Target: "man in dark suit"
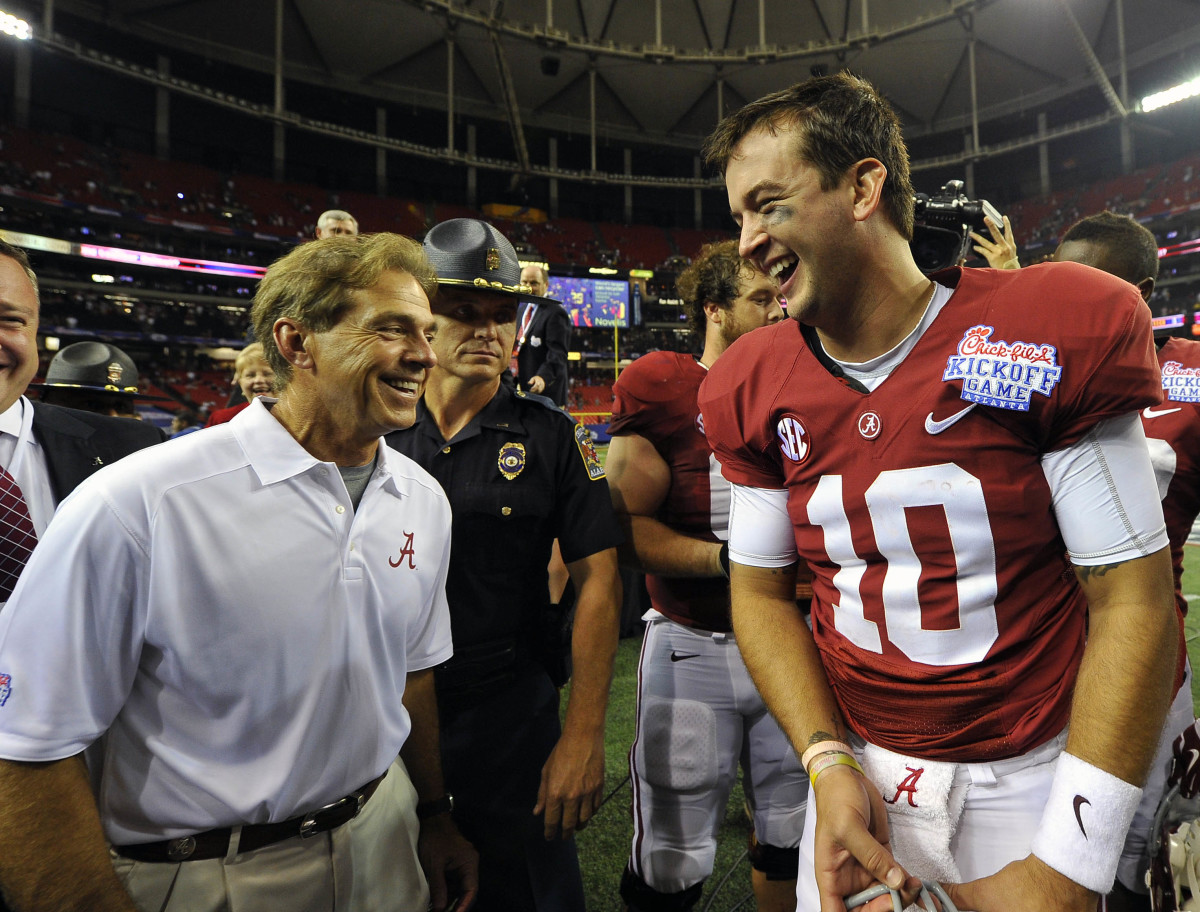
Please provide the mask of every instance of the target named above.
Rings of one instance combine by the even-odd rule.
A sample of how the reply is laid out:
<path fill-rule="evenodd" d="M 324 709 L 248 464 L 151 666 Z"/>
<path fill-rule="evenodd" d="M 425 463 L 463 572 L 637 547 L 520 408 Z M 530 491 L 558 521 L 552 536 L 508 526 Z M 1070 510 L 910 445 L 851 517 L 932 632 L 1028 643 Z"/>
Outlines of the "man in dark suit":
<path fill-rule="evenodd" d="M 519 389 L 546 396 L 560 406 L 566 405 L 568 388 L 567 373 L 567 356 L 572 330 L 570 319 L 561 304 L 545 298 L 548 288 L 548 279 L 545 268 L 531 263 L 522 269 L 520 284 L 530 286 L 539 301 L 523 303 L 517 321 L 518 330 L 514 347 L 514 359 L 517 365 L 516 378 Z"/>
<path fill-rule="evenodd" d="M 151 425 L 126 418 L 113 418 L 48 404 L 31 402 L 24 394 L 38 367 L 37 338 L 39 307 L 37 280 L 24 251 L 0 241 L 0 467 L 17 482 L 35 531 L 41 534 L 58 504 L 88 475 L 131 452 L 162 441 L 162 432 Z"/>

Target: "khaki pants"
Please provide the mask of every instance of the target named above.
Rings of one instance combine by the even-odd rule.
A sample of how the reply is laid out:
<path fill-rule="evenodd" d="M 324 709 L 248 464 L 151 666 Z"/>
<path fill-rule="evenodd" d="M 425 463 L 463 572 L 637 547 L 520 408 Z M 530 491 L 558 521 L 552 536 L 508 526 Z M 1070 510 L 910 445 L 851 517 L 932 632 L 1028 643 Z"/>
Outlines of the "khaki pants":
<path fill-rule="evenodd" d="M 176 864 L 138 862 L 112 854 L 114 869 L 140 912 L 268 912 L 282 908 L 294 912 L 424 912 L 428 907 L 428 889 L 415 852 L 419 827 L 415 815 L 416 793 L 400 761 L 396 762 L 360 815 L 340 828 L 306 839 L 294 838 L 228 859 L 209 859 Z"/>

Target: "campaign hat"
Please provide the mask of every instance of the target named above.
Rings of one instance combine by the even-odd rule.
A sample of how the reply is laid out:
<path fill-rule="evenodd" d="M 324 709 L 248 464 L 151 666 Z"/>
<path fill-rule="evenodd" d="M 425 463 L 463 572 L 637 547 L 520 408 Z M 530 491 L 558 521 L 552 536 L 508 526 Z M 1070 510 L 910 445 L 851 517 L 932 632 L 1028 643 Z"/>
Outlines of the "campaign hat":
<path fill-rule="evenodd" d="M 522 266 L 512 245 L 500 231 L 485 221 L 468 218 L 456 218 L 439 223 L 429 230 L 423 242 L 425 253 L 437 272 L 439 286 L 450 288 L 470 288 L 533 301 L 552 300 L 534 295 L 530 286 L 521 282 Z"/>
<path fill-rule="evenodd" d="M 86 390 L 150 401 L 172 401 L 164 397 L 147 395 L 140 392 L 137 367 L 129 356 L 119 348 L 108 343 L 96 341 L 86 341 L 71 344 L 61 349 L 50 362 L 44 382 L 31 384 L 33 387 Z"/>

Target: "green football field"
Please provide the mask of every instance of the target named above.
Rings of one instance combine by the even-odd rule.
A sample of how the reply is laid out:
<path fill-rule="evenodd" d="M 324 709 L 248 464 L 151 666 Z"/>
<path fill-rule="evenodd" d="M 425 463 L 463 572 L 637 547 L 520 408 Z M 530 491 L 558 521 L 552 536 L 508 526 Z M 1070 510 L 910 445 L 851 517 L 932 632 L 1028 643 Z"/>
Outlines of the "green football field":
<path fill-rule="evenodd" d="M 588 901 L 588 912 L 620 912 L 622 906 L 617 893 L 620 875 L 627 859 L 632 837 L 627 757 L 633 735 L 637 661 L 640 638 L 621 640 L 616 665 L 606 731 L 606 795 L 612 795 L 591 823 L 577 838 Z M 743 801 L 739 787 L 731 798 L 719 836 L 715 871 L 697 908 L 698 912 L 730 912 L 735 909 L 751 910 L 755 907 L 750 891 L 749 865 L 744 856 L 750 829 L 742 808 Z M 1185 558 L 1184 592 L 1199 604 L 1187 622 L 1188 647 L 1194 669 L 1200 666 L 1200 546 L 1189 546 Z M 1193 677 L 1193 695 L 1200 706 L 1200 688 Z"/>

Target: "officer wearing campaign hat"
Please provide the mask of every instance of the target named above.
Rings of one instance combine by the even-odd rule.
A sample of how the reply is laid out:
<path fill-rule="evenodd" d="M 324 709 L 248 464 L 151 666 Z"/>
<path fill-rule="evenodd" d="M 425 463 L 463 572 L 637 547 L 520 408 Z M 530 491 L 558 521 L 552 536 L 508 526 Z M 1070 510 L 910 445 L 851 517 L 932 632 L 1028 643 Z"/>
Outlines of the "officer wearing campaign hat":
<path fill-rule="evenodd" d="M 60 350 L 50 362 L 44 382 L 30 385 L 42 388 L 41 401 L 115 417 L 138 417 L 133 400 L 158 401 L 171 401 L 163 397 L 140 393 L 137 367 L 129 356 L 118 347 L 105 342 L 87 341 L 71 344 Z"/>
<path fill-rule="evenodd" d="M 621 597 L 615 548 L 620 538 L 603 471 L 586 431 L 549 400 L 501 383 L 513 349 L 519 300 L 541 300 L 521 283 L 521 268 L 514 248 L 496 228 L 478 219 L 454 219 L 433 227 L 424 240 L 424 251 L 437 270 L 439 291 L 432 303 L 436 324 L 432 343 L 439 364 L 430 372 L 413 427 L 388 435 L 388 443 L 420 464 L 438 480 L 450 499 L 454 520 L 447 591 L 456 656 L 437 672 L 443 770 L 450 796 L 418 808 L 418 814 L 450 813 L 481 856 L 477 909 L 584 910 L 584 899 L 572 833 L 598 809 L 602 790 L 604 717 L 618 632 Z M 547 568 L 556 537 L 576 590 L 574 630 L 565 634 L 560 609 L 549 601 Z M 562 646 L 567 638 L 575 662 L 565 724 L 560 729 L 557 688 L 567 679 Z"/>

